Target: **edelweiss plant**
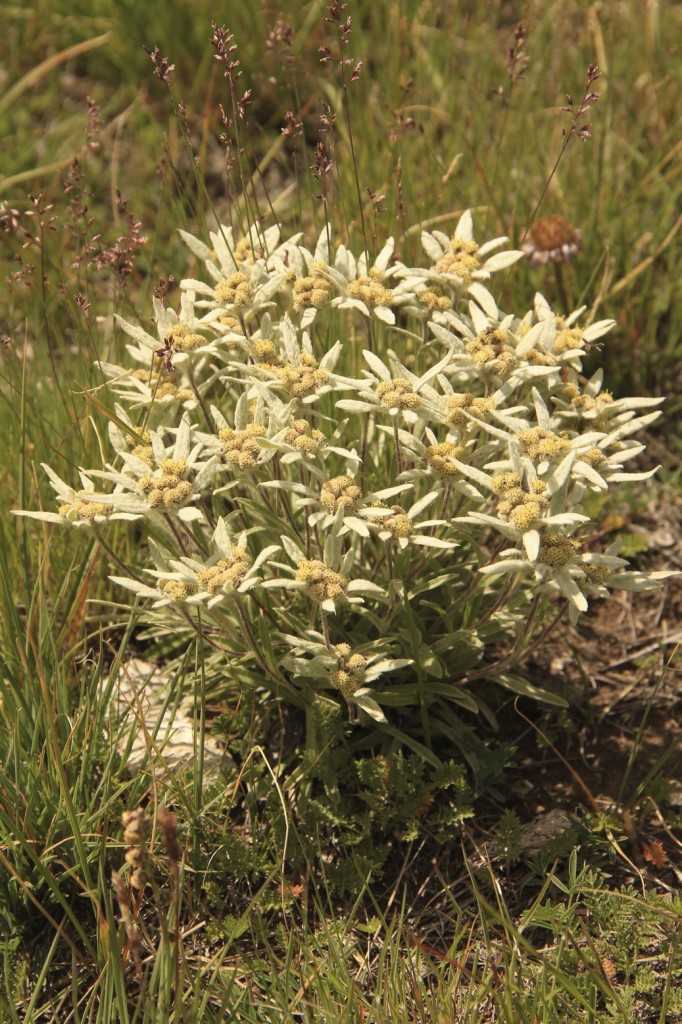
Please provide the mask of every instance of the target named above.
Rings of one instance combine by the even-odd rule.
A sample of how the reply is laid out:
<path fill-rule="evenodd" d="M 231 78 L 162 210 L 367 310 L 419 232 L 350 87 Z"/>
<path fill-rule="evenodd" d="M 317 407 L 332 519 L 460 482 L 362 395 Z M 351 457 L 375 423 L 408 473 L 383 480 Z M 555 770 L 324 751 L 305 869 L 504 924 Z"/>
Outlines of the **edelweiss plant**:
<path fill-rule="evenodd" d="M 464 214 L 452 235 L 423 233 L 424 265 L 410 268 L 396 259 L 391 238 L 375 260 L 332 244 L 327 228 L 311 253 L 297 236 L 281 241 L 279 228 L 254 226 L 241 239 L 221 225 L 207 243 L 182 232 L 200 270 L 183 282 L 179 313 L 155 301 L 156 336 L 120 319 L 120 327 L 129 337 L 127 366 L 103 364 L 109 388 L 118 398 L 110 425 L 111 463 L 82 473 L 77 490 L 45 467 L 57 495 L 58 511 L 19 513 L 92 532 L 112 554 L 105 535 L 111 520 L 135 520 L 141 563 L 111 578 L 148 604 L 158 620 L 182 631 L 200 629 L 216 662 L 240 684 L 262 688 L 303 708 L 338 712 L 339 731 L 369 724 L 432 759 L 447 755 L 461 733 L 460 709 L 483 709 L 482 679 L 551 701 L 558 699 L 527 684 L 517 666 L 565 611 L 574 622 L 594 597 L 657 586 L 668 573 L 629 572 L 615 545 L 602 550 L 584 500 L 625 480 L 644 480 L 652 474 L 625 468 L 644 448 L 632 435 L 658 417 L 657 399 L 612 399 L 598 370 L 589 380 L 582 372 L 584 351 L 615 325 L 610 319 L 582 326 L 582 309 L 565 318 L 554 313 L 541 295 L 523 316 L 500 311 L 488 285 L 492 274 L 513 264 L 522 253 L 503 249 L 506 238 L 478 245 L 469 212 Z"/>

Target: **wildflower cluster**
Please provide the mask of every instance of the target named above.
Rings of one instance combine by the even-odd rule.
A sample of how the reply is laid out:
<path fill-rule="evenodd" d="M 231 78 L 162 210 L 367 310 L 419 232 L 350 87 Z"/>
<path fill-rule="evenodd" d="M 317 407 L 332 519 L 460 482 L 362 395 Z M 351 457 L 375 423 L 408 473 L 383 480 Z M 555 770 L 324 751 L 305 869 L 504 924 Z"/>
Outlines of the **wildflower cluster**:
<path fill-rule="evenodd" d="M 541 294 L 522 317 L 501 311 L 489 287 L 491 276 L 522 257 L 500 238 L 478 245 L 470 213 L 463 214 L 453 234 L 423 232 L 423 265 L 407 266 L 395 257 L 391 239 L 374 259 L 334 244 L 326 228 L 311 251 L 298 235 L 282 240 L 279 228 L 254 226 L 240 238 L 222 225 L 205 242 L 182 232 L 201 273 L 183 281 L 178 311 L 154 299 L 156 335 L 119 318 L 128 340 L 126 365 L 102 364 L 110 390 L 117 398 L 109 430 L 112 461 L 100 469 L 83 471 L 76 490 L 45 467 L 57 495 L 58 511 L 22 514 L 91 531 L 103 544 L 111 520 L 134 519 L 146 561 L 113 578 L 168 619 L 209 632 L 218 650 L 255 666 L 250 678 L 302 707 L 321 700 L 349 710 L 351 723 L 373 721 L 410 731 L 417 705 L 446 731 L 453 704 L 475 711 L 480 705 L 466 681 L 484 676 L 519 691 L 524 681 L 512 671 L 544 627 L 565 606 L 572 621 L 612 589 L 649 589 L 667 574 L 630 572 L 614 546 L 602 550 L 584 500 L 621 482 L 651 476 L 626 467 L 644 448 L 632 436 L 659 416 L 656 399 L 615 399 L 602 387 L 602 374 L 583 375 L 584 351 L 614 326 L 614 321 L 584 322 L 582 309 L 566 317 L 555 314 Z"/>

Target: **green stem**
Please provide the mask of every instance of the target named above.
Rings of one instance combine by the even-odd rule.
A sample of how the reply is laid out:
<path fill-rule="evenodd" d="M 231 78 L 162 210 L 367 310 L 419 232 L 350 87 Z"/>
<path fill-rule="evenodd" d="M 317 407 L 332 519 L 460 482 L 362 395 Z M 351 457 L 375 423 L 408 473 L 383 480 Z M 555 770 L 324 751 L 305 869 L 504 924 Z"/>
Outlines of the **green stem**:
<path fill-rule="evenodd" d="M 398 416 L 393 416 L 393 427 L 394 443 L 396 456 L 397 476 L 399 477 L 403 471 L 403 467 L 400 443 L 399 439 Z"/>
<path fill-rule="evenodd" d="M 302 698 L 298 691 L 282 677 L 272 670 L 264 657 L 257 640 L 239 599 L 236 602 L 237 615 L 250 647 L 261 669 L 277 686 L 277 696 L 280 689 L 298 706 L 302 706 Z"/>

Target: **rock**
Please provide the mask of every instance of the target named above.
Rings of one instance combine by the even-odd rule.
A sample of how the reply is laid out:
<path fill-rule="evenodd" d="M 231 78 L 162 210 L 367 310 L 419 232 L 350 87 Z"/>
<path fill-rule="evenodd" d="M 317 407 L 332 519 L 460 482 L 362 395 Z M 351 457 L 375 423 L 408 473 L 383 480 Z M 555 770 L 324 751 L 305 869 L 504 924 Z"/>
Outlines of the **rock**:
<path fill-rule="evenodd" d="M 131 775 L 151 769 L 158 778 L 198 761 L 199 723 L 195 721 L 193 699 L 187 695 L 179 700 L 170 692 L 175 676 L 148 662 L 134 657 L 121 665 L 111 690 L 110 680 L 105 681 L 105 690 L 111 694 L 112 702 L 110 713 L 118 733 L 117 750 L 124 760 L 127 773 Z M 204 784 L 214 781 L 229 756 L 212 736 L 205 734 L 203 770 Z"/>

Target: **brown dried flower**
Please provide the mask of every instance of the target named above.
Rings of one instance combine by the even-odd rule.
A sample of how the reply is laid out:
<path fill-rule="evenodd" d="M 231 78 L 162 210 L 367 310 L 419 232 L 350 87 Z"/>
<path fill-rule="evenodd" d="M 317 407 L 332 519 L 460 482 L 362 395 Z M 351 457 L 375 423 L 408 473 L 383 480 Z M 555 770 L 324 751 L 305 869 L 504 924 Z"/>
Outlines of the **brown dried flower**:
<path fill-rule="evenodd" d="M 542 266 L 551 263 L 562 263 L 572 259 L 582 246 L 582 239 L 581 232 L 567 219 L 559 214 L 539 219 L 532 224 L 522 245 L 522 250 L 533 266 Z"/>

